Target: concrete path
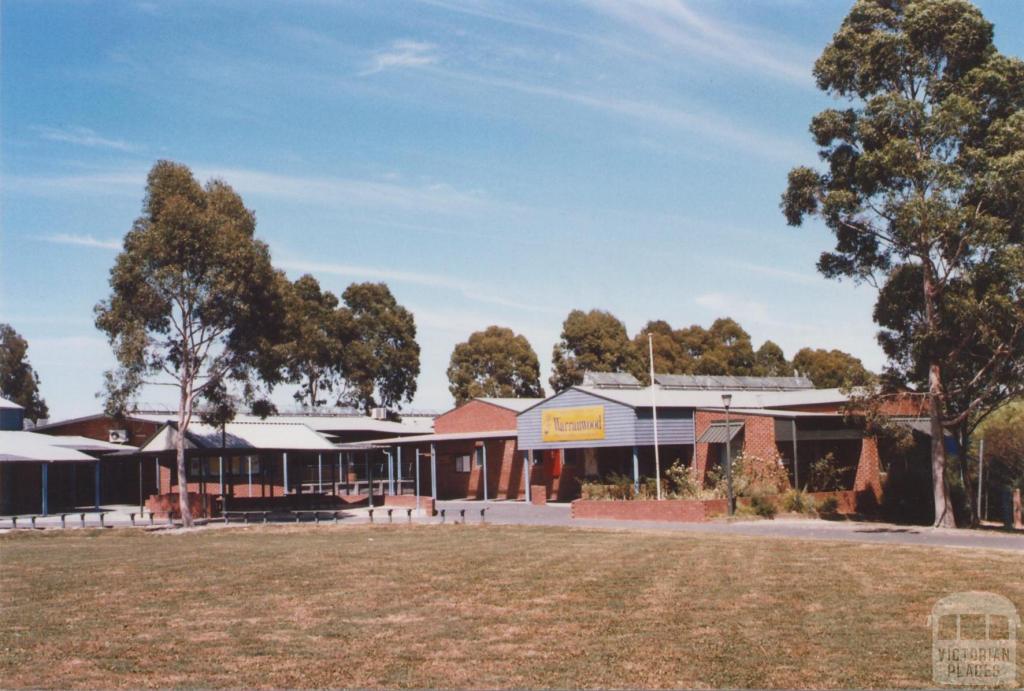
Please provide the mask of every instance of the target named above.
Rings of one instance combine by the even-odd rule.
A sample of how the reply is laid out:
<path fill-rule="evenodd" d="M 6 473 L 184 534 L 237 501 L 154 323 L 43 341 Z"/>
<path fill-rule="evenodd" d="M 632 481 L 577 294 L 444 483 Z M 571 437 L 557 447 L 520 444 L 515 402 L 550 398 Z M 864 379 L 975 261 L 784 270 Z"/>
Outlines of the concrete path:
<path fill-rule="evenodd" d="M 569 504 L 528 505 L 521 502 L 492 501 L 487 503 L 486 521 L 495 524 L 540 525 L 646 531 L 665 531 L 714 534 L 731 534 L 761 537 L 781 537 L 803 539 L 848 541 L 871 543 L 1014 550 L 1024 552 L 1024 532 L 1016 534 L 998 531 L 947 529 L 868 522 L 803 519 L 748 520 L 731 522 L 683 523 L 647 521 L 572 519 Z M 466 509 L 466 523 L 480 522 L 480 510 L 485 504 L 481 501 L 443 501 L 438 503 L 438 509 L 446 509 L 448 516 L 457 516 L 460 509 Z"/>
<path fill-rule="evenodd" d="M 1015 533 L 995 531 L 940 529 L 873 522 L 833 521 L 806 519 L 747 520 L 732 522 L 683 523 L 644 521 L 573 519 L 569 504 L 556 503 L 539 506 L 512 501 L 439 501 L 436 508 L 445 512 L 445 517 L 412 516 L 412 522 L 419 524 L 455 523 L 463 520 L 469 524 L 481 523 L 481 509 L 486 509 L 485 520 L 489 524 L 547 526 L 609 529 L 629 531 L 665 531 L 698 534 L 740 535 L 757 537 L 844 541 L 867 543 L 1010 550 L 1024 552 L 1024 532 Z M 104 506 L 110 513 L 103 519 L 106 527 L 127 527 L 132 525 L 130 513 L 139 511 L 137 506 Z M 359 525 L 371 523 L 367 508 L 344 509 L 340 523 L 344 525 Z M 61 523 L 58 515 L 36 518 L 36 528 L 61 529 Z M 409 522 L 405 509 L 394 509 L 391 521 L 397 525 Z M 374 511 L 374 524 L 389 523 L 385 508 L 377 507 Z M 98 514 L 86 512 L 86 528 L 100 528 Z M 76 529 L 81 526 L 78 513 L 67 517 L 67 529 Z M 135 515 L 136 526 L 147 527 L 150 521 Z M 0 521 L 0 532 L 6 532 L 10 525 L 9 518 Z M 222 522 L 214 519 L 208 527 L 225 527 Z M 27 520 L 19 520 L 19 529 L 31 527 Z M 166 527 L 167 520 L 157 518 L 156 527 Z M 303 519 L 303 525 L 312 525 L 312 519 Z M 230 526 L 239 527 L 241 522 L 231 522 Z M 325 525 L 333 524 L 331 520 L 322 520 Z"/>

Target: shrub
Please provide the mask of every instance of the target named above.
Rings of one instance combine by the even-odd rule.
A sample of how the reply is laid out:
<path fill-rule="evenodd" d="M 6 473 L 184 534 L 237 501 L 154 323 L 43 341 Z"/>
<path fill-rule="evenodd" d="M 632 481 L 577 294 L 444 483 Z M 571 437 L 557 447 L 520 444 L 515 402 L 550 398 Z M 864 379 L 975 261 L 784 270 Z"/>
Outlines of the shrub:
<path fill-rule="evenodd" d="M 765 495 L 777 493 L 788 486 L 788 475 L 782 462 L 781 457 L 777 454 L 767 459 L 741 452 L 732 461 L 734 494 L 738 497 L 751 497 L 757 494 Z M 723 497 L 727 496 L 727 477 L 724 467 L 719 467 L 708 473 L 709 479 L 714 485 L 716 493 Z"/>
<path fill-rule="evenodd" d="M 813 462 L 810 467 L 810 476 L 808 486 L 814 491 L 836 491 L 842 489 L 843 481 L 843 471 L 839 468 L 833 453 L 829 452 L 819 459 Z"/>
<path fill-rule="evenodd" d="M 777 512 L 776 506 L 771 499 L 761 494 L 753 494 L 750 498 L 750 508 L 755 515 L 767 518 L 774 518 Z"/>
<path fill-rule="evenodd" d="M 833 496 L 829 496 L 822 500 L 822 501 L 818 508 L 818 513 L 823 516 L 835 516 L 838 512 L 838 502 L 837 498 Z"/>
<path fill-rule="evenodd" d="M 783 511 L 795 513 L 808 514 L 814 513 L 815 507 L 814 499 L 805 492 L 798 490 L 789 490 L 781 497 L 781 506 Z"/>
<path fill-rule="evenodd" d="M 676 498 L 693 498 L 699 496 L 699 489 L 693 478 L 690 468 L 684 465 L 680 460 L 676 459 L 666 471 L 665 475 L 670 495 Z"/>

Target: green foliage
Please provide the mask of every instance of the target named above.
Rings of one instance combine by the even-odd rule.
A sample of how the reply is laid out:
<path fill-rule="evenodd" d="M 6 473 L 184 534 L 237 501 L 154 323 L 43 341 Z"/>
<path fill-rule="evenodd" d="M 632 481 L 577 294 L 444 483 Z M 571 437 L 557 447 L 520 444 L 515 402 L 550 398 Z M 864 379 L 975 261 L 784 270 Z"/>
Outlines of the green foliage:
<path fill-rule="evenodd" d="M 312 409 L 328 402 L 326 395 L 334 391 L 340 391 L 347 373 L 347 359 L 351 354 L 350 344 L 355 340 L 355 325 L 349 309 L 339 307 L 339 299 L 329 291 L 323 291 L 315 278 L 307 273 L 288 286 L 285 293 L 287 308 L 287 340 L 278 349 L 283 361 L 287 380 L 300 385 L 293 398 Z"/>
<path fill-rule="evenodd" d="M 750 496 L 750 508 L 754 515 L 765 518 L 773 519 L 777 513 L 777 509 L 771 498 L 762 494 L 758 493 Z"/>
<path fill-rule="evenodd" d="M 843 473 L 831 451 L 810 464 L 808 486 L 811 490 L 820 492 L 835 491 L 843 489 Z"/>
<path fill-rule="evenodd" d="M 679 498 L 694 498 L 698 497 L 700 489 L 694 479 L 690 468 L 683 464 L 681 460 L 676 459 L 665 471 L 665 476 L 668 491 L 670 495 Z"/>
<path fill-rule="evenodd" d="M 624 324 L 610 313 L 599 310 L 584 311 L 572 310 L 564 322 L 560 341 L 554 346 L 552 360 L 553 373 L 548 382 L 556 392 L 581 383 L 585 371 L 604 372 L 638 372 L 640 361 L 633 344 L 628 337 Z"/>
<path fill-rule="evenodd" d="M 787 361 L 781 347 L 769 340 L 764 342 L 754 355 L 754 361 L 753 376 L 778 377 L 791 376 L 794 368 L 792 364 Z"/>
<path fill-rule="evenodd" d="M 783 511 L 792 513 L 811 514 L 815 512 L 815 500 L 804 491 L 792 489 L 782 495 L 780 502 Z"/>
<path fill-rule="evenodd" d="M 119 366 L 106 374 L 106 407 L 110 413 L 122 413 L 142 384 L 163 377 L 180 391 L 181 411 L 190 411 L 197 398 L 208 395 L 224 401 L 222 393 L 229 380 L 236 383 L 247 400 L 255 397 L 257 379 L 270 386 L 279 380 L 278 363 L 272 354 L 283 329 L 284 305 L 281 274 L 272 269 L 268 247 L 254 237 L 256 218 L 227 183 L 215 179 L 201 187 L 186 166 L 159 160 L 149 173 L 142 213 L 124 239 L 124 245 L 110 273 L 111 296 L 96 307 L 96 326 L 107 334 Z"/>
<path fill-rule="evenodd" d="M 842 351 L 834 349 L 829 351 L 822 349 L 803 348 L 794 355 L 793 367 L 812 381 L 817 388 L 845 388 L 869 385 L 875 378 L 864 366 L 860 359 Z"/>
<path fill-rule="evenodd" d="M 44 399 L 39 394 L 39 378 L 27 358 L 28 342 L 8 324 L 0 324 L 0 396 L 22 406 L 25 410 L 25 418 L 35 422 L 48 417 L 49 411 Z"/>
<path fill-rule="evenodd" d="M 348 388 L 341 400 L 365 410 L 378 406 L 399 407 L 403 401 L 411 403 L 416 391 L 416 380 L 420 371 L 420 348 L 416 340 L 416 328 L 413 315 L 395 299 L 387 285 L 383 283 L 353 283 L 344 291 L 342 298 L 351 316 L 352 328 L 356 340 L 349 345 L 345 361 L 345 377 Z"/>
<path fill-rule="evenodd" d="M 611 473 L 601 481 L 581 481 L 581 496 L 585 499 L 616 500 L 631 500 L 637 498 L 632 477 L 617 473 Z M 641 487 L 642 492 L 644 485 L 642 482 Z"/>
<path fill-rule="evenodd" d="M 1024 402 L 1018 402 L 1006 406 L 990 416 L 979 430 L 976 439 L 984 438 L 986 484 L 990 487 L 1008 487 L 1024 489 Z"/>
<path fill-rule="evenodd" d="M 540 397 L 544 395 L 539 381 L 540 369 L 538 357 L 525 336 L 515 334 L 511 329 L 497 326 L 490 326 L 486 330 L 472 333 L 467 341 L 456 345 L 452 353 L 447 373 L 450 384 L 449 389 L 458 405 L 477 397 Z"/>
<path fill-rule="evenodd" d="M 838 511 L 838 500 L 835 496 L 824 497 L 817 509 L 818 514 L 824 517 L 829 517 L 837 515 Z"/>
<path fill-rule="evenodd" d="M 733 490 L 736 497 L 751 497 L 757 494 L 773 495 L 778 493 L 788 486 L 788 476 L 780 456 L 776 455 L 767 459 L 756 455 L 740 452 L 732 460 Z M 728 497 L 728 480 L 724 463 L 707 471 L 707 481 L 714 489 L 716 497 Z"/>
<path fill-rule="evenodd" d="M 882 328 L 879 340 L 889 360 L 884 382 L 891 387 L 911 384 L 929 391 L 929 414 L 962 437 L 987 412 L 1024 390 L 1024 148 L 1024 61 L 1000 55 L 992 42 L 993 26 L 966 0 L 857 0 L 813 70 L 820 89 L 850 101 L 850 108 L 825 110 L 812 120 L 811 130 L 827 169 L 793 168 L 781 206 L 789 224 L 800 225 L 807 216 L 818 216 L 835 236 L 835 250 L 822 254 L 817 267 L 826 277 L 870 282 L 881 289 L 873 317 Z M 949 526 L 952 511 L 944 483 L 945 456 L 942 444 L 935 443 L 931 462 L 937 522 Z"/>

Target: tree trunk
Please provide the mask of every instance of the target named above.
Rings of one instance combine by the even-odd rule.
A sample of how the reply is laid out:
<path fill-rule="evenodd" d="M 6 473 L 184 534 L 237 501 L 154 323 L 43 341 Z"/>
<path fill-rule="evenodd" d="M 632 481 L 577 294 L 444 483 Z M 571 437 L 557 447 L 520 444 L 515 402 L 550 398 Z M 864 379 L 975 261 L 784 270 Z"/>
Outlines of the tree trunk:
<path fill-rule="evenodd" d="M 186 470 L 185 445 L 185 434 L 191 415 L 191 401 L 190 388 L 186 383 L 182 382 L 180 393 L 178 415 L 178 432 L 175 444 L 179 486 L 179 506 L 183 527 L 190 528 L 193 524 L 193 518 L 189 507 L 188 484 Z"/>
<path fill-rule="evenodd" d="M 941 373 L 938 364 L 932 363 L 929 367 L 929 415 L 931 438 L 931 462 L 934 509 L 935 515 L 933 526 L 953 528 L 956 526 L 945 478 L 946 459 L 940 406 L 941 396 Z"/>

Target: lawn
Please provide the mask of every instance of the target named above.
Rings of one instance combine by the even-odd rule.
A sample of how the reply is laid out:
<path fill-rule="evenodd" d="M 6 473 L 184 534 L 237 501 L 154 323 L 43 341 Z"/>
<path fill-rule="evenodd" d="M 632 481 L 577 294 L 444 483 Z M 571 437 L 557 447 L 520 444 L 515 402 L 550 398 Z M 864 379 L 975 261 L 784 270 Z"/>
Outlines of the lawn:
<path fill-rule="evenodd" d="M 1005 594 L 1024 612 L 1024 558 L 1013 553 L 716 536 L 497 526 L 323 527 L 210 529 L 189 534 L 149 534 L 133 530 L 21 533 L 0 537 L 0 685 L 7 687 L 324 687 L 673 687 L 677 686 L 800 687 L 931 686 L 930 633 L 925 620 L 935 600 L 956 590 L 981 589 Z"/>

